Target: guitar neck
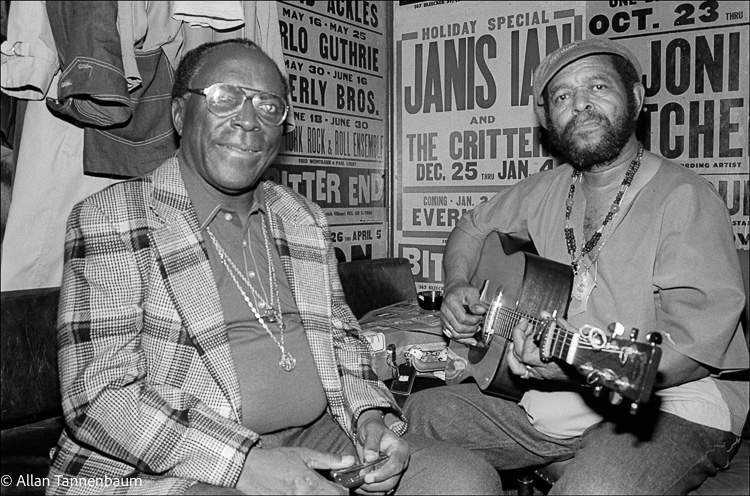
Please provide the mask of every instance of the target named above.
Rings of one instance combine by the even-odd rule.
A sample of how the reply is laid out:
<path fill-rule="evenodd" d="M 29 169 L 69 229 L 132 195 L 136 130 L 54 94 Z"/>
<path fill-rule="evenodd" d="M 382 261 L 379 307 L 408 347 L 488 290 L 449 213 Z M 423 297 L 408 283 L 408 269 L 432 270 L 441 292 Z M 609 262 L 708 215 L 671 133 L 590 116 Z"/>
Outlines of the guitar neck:
<path fill-rule="evenodd" d="M 531 316 L 517 310 L 506 307 L 500 307 L 496 309 L 490 308 L 490 312 L 487 318 L 491 320 L 491 327 L 494 335 L 498 335 L 512 342 L 512 330 L 524 317 L 534 329 L 534 336 L 535 340 L 539 339 L 546 323 L 546 320 Z"/>
<path fill-rule="evenodd" d="M 590 349 L 589 340 L 578 332 L 569 330 L 559 324 L 551 331 L 544 327 L 542 331 L 543 335 L 540 338 L 540 345 L 542 357 L 546 360 L 554 358 L 564 361 L 570 364 L 575 364 L 578 350 L 582 345 Z"/>
<path fill-rule="evenodd" d="M 540 342 L 545 359 L 555 358 L 573 364 L 580 344 L 588 347 L 588 340 L 576 331 L 571 331 L 557 324 L 553 332 L 547 332 L 549 320 L 538 318 L 508 307 L 502 306 L 496 301 L 493 305 L 498 304 L 497 308 L 490 306 L 488 317 L 492 323 L 492 333 L 512 342 L 512 331 L 521 319 L 526 319 L 534 330 L 534 341 Z"/>

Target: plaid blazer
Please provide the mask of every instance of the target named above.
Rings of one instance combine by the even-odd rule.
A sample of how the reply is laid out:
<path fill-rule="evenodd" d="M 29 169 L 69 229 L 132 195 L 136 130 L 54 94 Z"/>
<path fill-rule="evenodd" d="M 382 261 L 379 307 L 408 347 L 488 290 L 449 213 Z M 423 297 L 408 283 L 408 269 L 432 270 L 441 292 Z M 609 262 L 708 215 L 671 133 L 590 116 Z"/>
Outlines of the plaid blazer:
<path fill-rule="evenodd" d="M 148 175 L 111 186 L 75 206 L 68 222 L 64 273 L 58 322 L 60 382 L 66 426 L 53 456 L 48 493 L 146 492 L 151 493 L 181 493 L 195 480 L 230 488 L 236 484 L 247 453 L 259 440 L 259 435 L 241 425 L 242 411 L 239 387 L 218 294 L 194 208 L 184 188 L 177 159 L 172 158 Z M 295 299 L 328 402 L 328 412 L 352 439 L 358 415 L 367 408 L 391 409 L 399 418 L 390 427 L 400 435 L 407 426 L 390 393 L 371 369 L 371 348 L 359 335 L 360 327 L 345 301 L 325 215 L 318 206 L 283 186 L 263 181 L 270 228 Z M 100 484 L 76 483 L 84 478 L 103 478 Z"/>

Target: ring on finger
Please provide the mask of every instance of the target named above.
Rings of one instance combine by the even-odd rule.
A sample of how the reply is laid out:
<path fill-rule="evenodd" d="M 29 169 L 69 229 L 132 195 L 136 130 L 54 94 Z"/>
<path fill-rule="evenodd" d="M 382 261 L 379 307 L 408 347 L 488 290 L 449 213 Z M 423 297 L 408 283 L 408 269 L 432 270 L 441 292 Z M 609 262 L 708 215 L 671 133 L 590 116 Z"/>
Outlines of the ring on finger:
<path fill-rule="evenodd" d="M 530 377 L 531 368 L 527 365 L 525 366 L 526 370 L 524 374 L 519 377 L 522 379 L 529 379 Z"/>
<path fill-rule="evenodd" d="M 446 324 L 443 329 L 443 333 L 449 338 L 452 338 L 454 330 L 453 327 L 448 324 Z"/>

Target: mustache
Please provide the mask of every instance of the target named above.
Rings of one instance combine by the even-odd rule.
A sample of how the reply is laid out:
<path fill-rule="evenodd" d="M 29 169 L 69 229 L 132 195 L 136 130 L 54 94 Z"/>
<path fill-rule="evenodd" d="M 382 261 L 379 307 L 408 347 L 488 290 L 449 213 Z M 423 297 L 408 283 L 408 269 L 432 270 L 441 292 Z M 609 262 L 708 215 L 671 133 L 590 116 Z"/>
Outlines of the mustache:
<path fill-rule="evenodd" d="M 580 113 L 572 120 L 568 122 L 564 129 L 564 133 L 572 133 L 576 127 L 592 121 L 599 123 L 611 128 L 612 125 L 610 120 L 605 116 L 592 110 L 588 110 L 588 111 Z"/>

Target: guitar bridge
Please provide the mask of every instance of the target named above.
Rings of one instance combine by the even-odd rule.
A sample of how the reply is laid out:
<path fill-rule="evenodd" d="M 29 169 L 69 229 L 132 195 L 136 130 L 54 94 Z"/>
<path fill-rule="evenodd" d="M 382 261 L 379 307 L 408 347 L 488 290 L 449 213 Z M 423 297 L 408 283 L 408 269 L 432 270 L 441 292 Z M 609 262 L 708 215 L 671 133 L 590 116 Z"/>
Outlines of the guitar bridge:
<path fill-rule="evenodd" d="M 481 342 L 488 347 L 495 333 L 495 328 L 500 311 L 502 307 L 502 289 L 499 289 L 495 297 L 492 301 L 486 314 L 482 328 L 482 337 Z"/>
<path fill-rule="evenodd" d="M 489 280 L 485 279 L 479 291 L 480 295 L 480 303 L 482 303 L 485 307 L 489 303 L 486 299 L 487 292 L 489 284 Z"/>

